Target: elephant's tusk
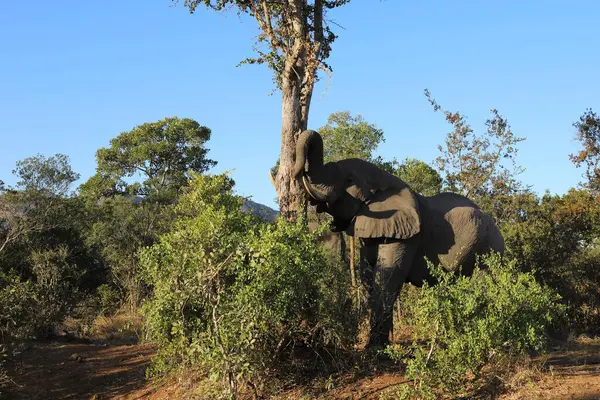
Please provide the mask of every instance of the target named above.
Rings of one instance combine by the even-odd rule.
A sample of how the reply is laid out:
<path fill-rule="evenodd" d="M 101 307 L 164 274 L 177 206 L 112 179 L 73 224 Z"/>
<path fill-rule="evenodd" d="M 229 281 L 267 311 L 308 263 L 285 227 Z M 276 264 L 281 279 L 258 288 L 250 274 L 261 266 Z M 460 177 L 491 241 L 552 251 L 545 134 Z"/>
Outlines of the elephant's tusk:
<path fill-rule="evenodd" d="M 275 188 L 277 188 L 276 181 L 274 176 L 272 172 L 270 170 L 269 173 L 269 177 L 271 182 Z"/>
<path fill-rule="evenodd" d="M 313 199 L 318 200 L 312 193 L 312 192 L 309 187 L 307 182 L 306 181 L 306 176 L 304 175 L 302 175 L 302 181 L 305 188 L 308 193 Z"/>

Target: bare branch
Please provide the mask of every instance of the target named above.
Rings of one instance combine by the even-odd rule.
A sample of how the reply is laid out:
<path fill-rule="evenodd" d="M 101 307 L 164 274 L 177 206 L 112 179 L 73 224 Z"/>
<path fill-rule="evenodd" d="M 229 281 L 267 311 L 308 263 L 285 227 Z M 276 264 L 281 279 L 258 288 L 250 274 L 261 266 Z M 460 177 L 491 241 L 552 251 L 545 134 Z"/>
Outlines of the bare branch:
<path fill-rule="evenodd" d="M 270 16 L 270 12 L 268 8 L 267 0 L 263 0 L 262 5 L 263 5 L 263 9 L 265 16 L 265 20 L 266 24 L 265 25 L 267 33 L 271 39 L 272 46 L 276 46 L 275 38 L 274 38 L 271 20 Z"/>

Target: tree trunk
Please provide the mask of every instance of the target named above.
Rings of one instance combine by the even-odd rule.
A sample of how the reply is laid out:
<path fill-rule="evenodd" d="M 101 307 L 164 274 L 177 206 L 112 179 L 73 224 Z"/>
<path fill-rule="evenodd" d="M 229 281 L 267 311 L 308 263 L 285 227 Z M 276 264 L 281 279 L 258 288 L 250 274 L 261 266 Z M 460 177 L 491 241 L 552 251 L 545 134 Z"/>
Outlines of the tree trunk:
<path fill-rule="evenodd" d="M 302 194 L 298 180 L 292 174 L 295 162 L 295 146 L 298 136 L 304 128 L 306 122 L 301 120 L 300 99 L 300 84 L 295 80 L 291 82 L 284 82 L 282 90 L 282 133 L 280 163 L 276 179 L 280 211 L 285 218 L 294 222 L 300 209 Z"/>
<path fill-rule="evenodd" d="M 295 144 L 300 133 L 307 128 L 308 120 L 308 114 L 303 115 L 302 98 L 302 84 L 305 78 L 306 70 L 306 52 L 304 40 L 306 27 L 301 8 L 298 4 L 294 9 L 293 27 L 297 35 L 291 53 L 287 56 L 282 77 L 281 89 L 282 93 L 282 135 L 280 159 L 280 163 L 276 179 L 276 187 L 279 198 L 280 213 L 288 220 L 295 221 L 301 208 L 301 202 L 303 195 L 298 180 L 292 175 L 295 162 Z"/>

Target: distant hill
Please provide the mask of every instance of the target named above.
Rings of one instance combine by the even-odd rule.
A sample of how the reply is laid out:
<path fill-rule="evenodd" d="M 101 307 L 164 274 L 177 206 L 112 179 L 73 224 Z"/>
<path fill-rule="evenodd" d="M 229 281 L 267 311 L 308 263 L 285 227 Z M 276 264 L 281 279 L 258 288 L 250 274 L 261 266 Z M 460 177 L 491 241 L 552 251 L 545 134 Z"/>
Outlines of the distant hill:
<path fill-rule="evenodd" d="M 245 199 L 242 208 L 242 212 L 250 212 L 256 215 L 260 216 L 264 218 L 268 221 L 271 222 L 275 221 L 279 214 L 279 212 L 267 206 L 253 201 L 249 199 Z"/>

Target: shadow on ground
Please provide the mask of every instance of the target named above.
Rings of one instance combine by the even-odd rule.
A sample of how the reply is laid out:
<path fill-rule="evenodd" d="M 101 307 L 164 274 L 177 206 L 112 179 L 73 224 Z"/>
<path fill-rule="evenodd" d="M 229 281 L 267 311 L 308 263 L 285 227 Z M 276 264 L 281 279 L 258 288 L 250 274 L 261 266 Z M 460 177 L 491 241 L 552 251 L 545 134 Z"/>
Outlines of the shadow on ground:
<path fill-rule="evenodd" d="M 131 394 L 148 385 L 145 375 L 145 371 L 155 350 L 151 345 L 124 345 L 94 344 L 70 341 L 59 338 L 51 341 L 37 341 L 24 346 L 21 353 L 13 357 L 7 367 L 9 375 L 14 382 L 2 395 L 2 399 L 92 399 L 96 400 L 109 399 L 131 399 Z"/>

